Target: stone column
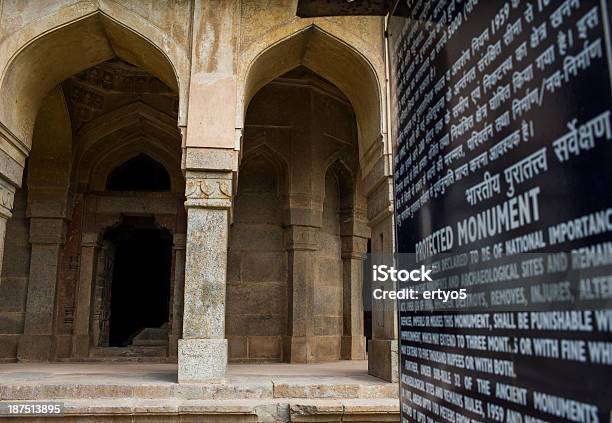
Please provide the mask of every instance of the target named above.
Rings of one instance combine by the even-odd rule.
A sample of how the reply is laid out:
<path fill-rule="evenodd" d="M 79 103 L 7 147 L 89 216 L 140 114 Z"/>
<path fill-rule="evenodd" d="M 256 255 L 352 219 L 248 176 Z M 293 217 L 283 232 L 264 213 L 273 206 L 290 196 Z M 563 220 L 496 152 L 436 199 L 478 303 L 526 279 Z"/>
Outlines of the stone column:
<path fill-rule="evenodd" d="M 312 362 L 314 358 L 311 339 L 314 335 L 314 322 L 313 318 L 315 277 L 317 277 L 316 266 L 316 252 L 318 248 L 318 234 L 319 228 L 310 226 L 294 224 L 286 229 L 288 255 L 289 259 L 289 274 L 288 335 L 285 341 L 284 350 L 284 356 L 290 363 L 305 363 Z"/>
<path fill-rule="evenodd" d="M 369 344 L 368 353 L 368 373 L 390 382 L 396 382 L 398 378 L 398 350 L 397 309 L 395 300 L 379 300 L 373 303 L 372 314 L 372 339 Z M 372 229 L 372 254 L 375 258 L 377 263 L 382 263 L 393 266 L 394 236 L 393 216 L 389 214 L 375 224 Z M 393 281 L 379 282 L 372 289 L 379 288 L 390 290 L 397 288 Z"/>
<path fill-rule="evenodd" d="M 90 329 L 91 321 L 91 312 L 94 299 L 96 274 L 97 270 L 98 251 L 101 244 L 101 236 L 96 233 L 86 233 L 82 234 L 79 273 L 79 277 L 76 296 L 76 303 L 74 320 L 72 358 L 85 358 L 89 356 L 89 352 L 92 342 L 92 338 Z"/>
<path fill-rule="evenodd" d="M 7 182 L 0 175 L 0 277 L 2 273 L 2 266 L 4 254 L 5 237 L 7 220 L 12 216 L 11 212 L 13 207 L 15 190 L 14 186 Z"/>
<path fill-rule="evenodd" d="M 372 159 L 366 163 L 367 169 L 364 169 L 364 189 L 367 199 L 367 216 L 368 224 L 371 229 L 371 254 L 379 262 L 384 259 L 391 266 L 395 248 L 394 223 L 393 219 L 394 213 L 393 205 L 394 195 L 392 176 L 393 172 L 393 163 L 390 145 L 386 141 L 386 136 L 382 143 L 375 142 L 368 155 Z M 368 373 L 390 382 L 396 382 L 398 378 L 398 353 L 396 304 L 393 300 L 373 302 L 372 319 L 372 338 L 368 345 Z M 388 282 L 371 288 L 393 289 L 393 282 Z"/>
<path fill-rule="evenodd" d="M 20 140 L 0 121 L 0 277 L 2 273 L 2 266 L 4 255 L 6 227 L 7 221 L 12 215 L 12 211 L 14 203 L 14 197 L 16 189 L 22 185 L 22 177 L 27 155 L 29 150 L 24 143 Z"/>
<path fill-rule="evenodd" d="M 181 335 L 182 329 L 183 304 L 184 292 L 186 234 L 174 234 L 173 241 L 173 275 L 172 306 L 170 326 L 170 332 L 168 337 L 169 347 L 169 357 L 177 357 L 178 351 L 178 341 Z"/>
<path fill-rule="evenodd" d="M 341 357 L 346 360 L 361 360 L 365 359 L 365 354 L 366 340 L 364 334 L 363 278 L 363 262 L 367 248 L 367 239 L 359 236 L 351 235 L 342 237 L 343 283 L 343 331 Z"/>
<path fill-rule="evenodd" d="M 221 380 L 226 376 L 228 347 L 225 337 L 225 313 L 226 281 L 229 223 L 229 211 L 231 206 L 232 186 L 232 172 L 199 171 L 189 170 L 189 155 L 187 159 L 186 186 L 187 231 L 185 273 L 183 327 L 183 338 L 178 341 L 178 382 L 204 382 L 214 380 Z"/>
<path fill-rule="evenodd" d="M 62 247 L 65 241 L 66 229 L 66 220 L 62 218 L 48 218 L 30 217 L 30 233 L 31 253 L 24 333 L 20 339 L 17 356 L 20 361 L 48 361 L 54 358 L 54 309 L 56 301 L 56 291 Z"/>

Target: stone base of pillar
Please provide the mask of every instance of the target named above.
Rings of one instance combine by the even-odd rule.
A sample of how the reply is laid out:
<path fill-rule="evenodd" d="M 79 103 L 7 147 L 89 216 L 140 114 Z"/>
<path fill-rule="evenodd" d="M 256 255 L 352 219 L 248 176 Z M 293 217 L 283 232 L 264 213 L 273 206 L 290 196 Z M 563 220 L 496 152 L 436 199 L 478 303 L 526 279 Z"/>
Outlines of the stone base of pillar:
<path fill-rule="evenodd" d="M 227 339 L 180 339 L 178 342 L 178 383 L 204 383 L 224 382 L 227 372 L 228 352 L 228 343 Z"/>
<path fill-rule="evenodd" d="M 364 360 L 366 357 L 366 340 L 365 336 L 342 336 L 341 352 L 341 356 L 343 360 Z"/>
<path fill-rule="evenodd" d="M 309 337 L 288 336 L 284 338 L 284 361 L 291 363 L 308 363 L 313 362 L 313 355 L 310 350 Z"/>
<path fill-rule="evenodd" d="M 55 340 L 53 335 L 35 335 L 25 334 L 20 337 L 17 354 L 18 361 L 27 362 L 39 362 L 52 361 L 54 354 L 54 348 Z"/>
<path fill-rule="evenodd" d="M 383 380 L 394 383 L 398 381 L 398 344 L 397 340 L 370 340 L 368 346 L 368 373 Z"/>
<path fill-rule="evenodd" d="M 89 335 L 73 335 L 72 358 L 87 358 L 89 355 L 90 344 L 90 339 Z"/>

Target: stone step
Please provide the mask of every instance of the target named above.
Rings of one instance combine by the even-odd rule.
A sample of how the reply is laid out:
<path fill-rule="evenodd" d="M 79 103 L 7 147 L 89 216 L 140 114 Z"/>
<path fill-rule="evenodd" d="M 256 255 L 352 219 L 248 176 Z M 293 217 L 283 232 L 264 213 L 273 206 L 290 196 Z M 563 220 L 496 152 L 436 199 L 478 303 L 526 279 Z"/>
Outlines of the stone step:
<path fill-rule="evenodd" d="M 158 358 L 167 356 L 167 352 L 168 350 L 166 346 L 153 346 L 137 345 L 139 346 L 117 347 L 108 347 L 96 348 L 92 350 L 92 357 L 109 358 L 150 358 L 148 357 Z"/>
<path fill-rule="evenodd" d="M 183 400 L 170 399 L 163 401 L 139 398 L 115 400 L 64 400 L 65 414 L 56 418 L 46 417 L 39 420 L 44 423 L 59 421 L 64 422 L 93 422 L 97 423 L 116 422 L 205 422 L 210 423 L 223 422 L 227 423 L 258 422 L 264 423 L 305 422 L 399 422 L 399 401 L 395 399 L 328 399 L 302 400 L 298 399 L 282 400 Z M 40 421 L 21 418 L 17 422 Z"/>
<path fill-rule="evenodd" d="M 197 400 L 264 399 L 394 399 L 398 397 L 398 388 L 396 384 L 384 383 L 371 384 L 347 383 L 334 383 L 330 381 L 287 381 L 289 382 L 263 380 L 259 382 L 234 378 L 226 383 L 207 384 L 148 383 L 140 381 L 136 383 L 96 383 L 94 374 L 91 383 L 84 383 L 81 379 L 77 382 L 47 383 L 36 382 L 4 383 L 0 384 L 0 400 L 31 400 L 92 398 L 109 399 L 147 398 Z"/>

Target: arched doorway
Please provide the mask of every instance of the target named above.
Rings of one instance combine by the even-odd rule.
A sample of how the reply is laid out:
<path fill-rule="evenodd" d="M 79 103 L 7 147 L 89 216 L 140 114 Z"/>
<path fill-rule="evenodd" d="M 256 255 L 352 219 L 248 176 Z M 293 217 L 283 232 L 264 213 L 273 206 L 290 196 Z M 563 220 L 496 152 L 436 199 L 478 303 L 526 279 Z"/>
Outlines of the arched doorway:
<path fill-rule="evenodd" d="M 258 96 L 279 78 L 302 65 L 334 86 L 351 106 L 355 119 L 356 161 L 348 162 L 355 194 L 362 199 L 355 203 L 353 218 L 341 217 L 341 228 L 351 228 L 356 238 L 341 236 L 342 247 L 348 247 L 342 254 L 343 285 L 355 277 L 346 278 L 344 274 L 358 275 L 361 270 L 359 254 L 349 253 L 349 249 L 378 254 L 390 254 L 394 247 L 393 224 L 392 147 L 387 137 L 387 127 L 384 85 L 385 67 L 377 52 L 371 50 L 349 34 L 338 33 L 324 23 L 312 24 L 296 31 L 294 26 L 276 29 L 277 41 L 268 44 L 263 50 L 258 42 L 251 45 L 241 57 L 242 70 L 238 113 L 244 117 L 244 150 L 247 157 L 250 127 L 249 114 Z M 345 306 L 353 297 L 347 298 L 343 290 L 343 310 L 342 355 L 351 356 L 348 351 L 360 351 L 345 334 L 349 332 L 367 334 L 372 337 L 368 344 L 368 373 L 391 381 L 397 377 L 397 332 L 395 311 L 391 305 L 383 314 L 368 316 L 355 311 L 361 306 L 353 300 L 354 306 Z M 322 224 L 310 212 L 289 213 L 303 216 L 301 226 L 285 221 L 286 228 L 291 228 L 292 234 L 286 234 L 286 240 L 296 235 L 302 241 L 295 243 L 289 242 L 289 260 L 303 260 L 310 256 L 318 243 L 315 228 Z M 290 316 L 293 326 L 288 328 L 288 333 L 302 333 L 302 337 L 285 344 L 285 357 L 289 350 L 302 350 L 301 361 L 317 355 L 312 348 L 307 347 L 309 334 L 315 333 L 317 324 L 306 319 L 296 320 L 295 314 Z M 289 311 L 298 300 L 311 310 L 315 294 L 314 283 L 307 280 L 290 281 L 296 276 L 295 271 L 289 279 Z M 293 199 L 289 193 L 289 208 L 303 209 L 314 208 L 322 210 L 324 206 L 303 195 Z M 328 114 L 315 121 L 328 132 L 322 136 L 333 135 L 339 128 L 333 127 L 338 121 L 334 114 Z M 319 167 L 319 186 L 323 185 L 325 169 L 340 157 L 329 152 L 325 165 Z M 273 130 L 266 130 L 269 139 L 273 132 L 286 131 L 285 141 L 295 139 L 287 126 L 276 122 Z M 335 350 L 333 336 L 326 339 L 328 348 L 321 346 L 321 356 Z M 361 325 L 366 318 L 370 323 L 371 330 L 357 331 L 354 325 Z M 276 105 L 277 116 L 284 116 L 291 108 Z M 312 154 L 302 149 L 298 153 L 307 161 L 312 160 Z M 267 117 L 273 116 L 273 101 L 267 107 Z M 291 182 L 303 180 L 302 176 L 290 175 Z M 321 188 L 314 196 L 324 200 Z M 319 323 L 326 319 L 333 320 L 332 314 L 319 319 Z"/>
<path fill-rule="evenodd" d="M 126 216 L 153 216 L 158 231 L 163 227 L 165 251 L 170 250 L 169 288 L 165 292 L 165 318 L 160 324 L 167 322 L 164 347 L 154 357 L 165 360 L 173 354 L 172 345 L 180 333 L 179 315 L 183 275 L 178 267 L 184 266 L 184 258 L 176 260 L 186 228 L 184 201 L 184 179 L 180 171 L 181 137 L 177 125 L 183 109 L 178 95 L 181 88 L 175 72 L 183 72 L 185 63 L 171 62 L 167 54 L 149 41 L 156 36 L 144 38 L 99 12 L 52 30 L 26 44 L 2 70 L 0 81 L 1 102 L 14 101 L 14 105 L 0 108 L 0 121 L 14 137 L 19 151 L 29 155 L 27 177 L 17 197 L 28 197 L 17 205 L 16 216 L 27 215 L 30 233 L 22 231 L 23 219 L 11 219 L 6 224 L 20 237 L 6 251 L 5 258 L 28 257 L 20 265 L 18 277 L 9 279 L 24 306 L 13 337 L 18 341 L 2 358 L 32 361 L 79 359 L 106 359 L 97 355 L 99 326 L 94 322 L 107 320 L 111 313 L 95 301 L 102 275 L 110 269 L 99 257 L 116 258 L 104 254 L 106 244 L 105 231 Z M 140 177 L 152 163 L 161 165 L 165 170 L 144 181 Z M 173 58 L 182 57 L 180 48 L 168 53 Z M 122 185 L 114 182 L 116 175 L 130 183 Z M 106 190 L 108 177 L 113 169 L 117 170 Z M 111 344 L 125 344 L 125 338 Z M 107 346 L 110 333 L 104 337 Z M 147 186 L 153 179 L 155 187 Z"/>
<path fill-rule="evenodd" d="M 320 362 L 347 359 L 365 359 L 365 343 L 361 294 L 362 281 L 360 264 L 364 257 L 369 231 L 366 225 L 364 194 L 354 187 L 359 168 L 356 119 L 351 103 L 337 87 L 304 66 L 299 66 L 262 87 L 251 101 L 246 115 L 244 139 L 244 157 L 240 167 L 233 223 L 230 232 L 230 258 L 227 301 L 227 331 L 230 360 L 254 362 L 271 361 L 298 362 Z"/>
<path fill-rule="evenodd" d="M 97 347 L 115 347 L 144 346 L 165 347 L 168 343 L 169 304 L 171 291 L 172 239 L 170 232 L 156 226 L 153 218 L 149 216 L 125 216 L 121 224 L 108 230 L 103 240 L 112 261 L 112 272 L 108 275 L 110 279 L 100 292 L 106 295 L 104 307 L 108 309 L 108 328 L 104 328 L 107 322 L 99 322 L 101 329 Z"/>

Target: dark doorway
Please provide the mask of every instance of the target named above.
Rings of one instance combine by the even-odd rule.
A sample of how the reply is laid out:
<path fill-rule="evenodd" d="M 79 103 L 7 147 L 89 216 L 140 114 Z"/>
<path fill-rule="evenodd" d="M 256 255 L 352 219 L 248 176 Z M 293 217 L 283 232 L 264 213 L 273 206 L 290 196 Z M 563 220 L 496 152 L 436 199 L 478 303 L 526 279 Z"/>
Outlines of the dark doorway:
<path fill-rule="evenodd" d="M 145 328 L 157 328 L 168 322 L 172 244 L 171 234 L 165 229 L 156 228 L 152 218 L 125 218 L 123 223 L 112 230 L 108 235 L 115 245 L 114 264 L 110 296 L 109 347 L 124 347 L 130 345 L 134 337 Z"/>

